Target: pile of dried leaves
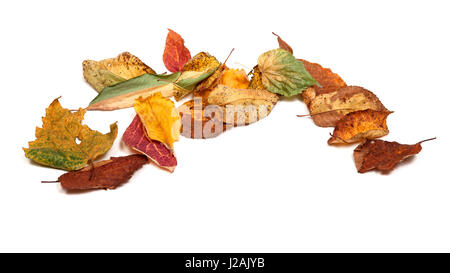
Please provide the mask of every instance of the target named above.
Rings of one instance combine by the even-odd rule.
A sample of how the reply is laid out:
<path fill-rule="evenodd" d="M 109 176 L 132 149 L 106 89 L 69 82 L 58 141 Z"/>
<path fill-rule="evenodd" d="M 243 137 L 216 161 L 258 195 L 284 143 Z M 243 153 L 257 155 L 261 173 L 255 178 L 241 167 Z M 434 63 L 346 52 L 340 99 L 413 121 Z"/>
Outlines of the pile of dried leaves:
<path fill-rule="evenodd" d="M 423 141 L 413 145 L 407 145 L 375 139 L 389 134 L 386 119 L 391 113 L 371 91 L 359 86 L 348 86 L 340 76 L 318 64 L 295 58 L 291 47 L 276 34 L 280 48 L 268 51 L 260 55 L 255 66 L 248 74 L 242 69 L 229 68 L 225 61 L 221 62 L 207 52 L 201 52 L 192 57 L 179 34 L 169 29 L 163 56 L 164 65 L 173 74 L 158 74 L 134 55 L 125 52 L 114 58 L 99 61 L 87 60 L 82 63 L 84 79 L 99 93 L 87 107 L 74 111 L 63 108 L 58 99 L 54 100 L 46 110 L 42 128 L 36 128 L 36 140 L 29 142 L 29 148 L 24 148 L 25 156 L 40 164 L 69 171 L 58 178 L 63 188 L 69 190 L 112 189 L 129 180 L 133 173 L 149 161 L 172 173 L 177 165 L 173 144 L 180 139 L 180 135 L 190 138 L 212 138 L 234 127 L 253 123 L 269 115 L 280 98 L 301 95 L 309 110 L 311 116 L 316 126 L 335 128 L 328 141 L 328 145 L 344 145 L 361 142 L 354 151 L 354 159 L 358 172 L 366 172 L 373 169 L 389 171 L 407 157 L 419 153 Z M 133 155 L 118 157 L 112 157 L 108 160 L 94 161 L 110 149 L 117 135 L 117 124 L 111 124 L 109 133 L 103 134 L 82 124 L 85 112 L 92 110 L 110 111 L 134 106 L 136 115 L 122 137 L 122 141 L 138 153 Z M 177 107 L 171 97 L 177 102 L 189 96 L 193 97 Z"/>

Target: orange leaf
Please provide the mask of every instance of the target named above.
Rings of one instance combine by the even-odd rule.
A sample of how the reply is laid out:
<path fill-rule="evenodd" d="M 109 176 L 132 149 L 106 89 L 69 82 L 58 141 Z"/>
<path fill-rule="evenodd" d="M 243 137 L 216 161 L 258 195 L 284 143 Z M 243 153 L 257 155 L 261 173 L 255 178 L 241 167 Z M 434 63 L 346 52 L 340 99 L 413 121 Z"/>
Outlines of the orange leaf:
<path fill-rule="evenodd" d="M 387 116 L 393 112 L 386 111 L 376 111 L 371 109 L 367 109 L 349 113 L 340 120 L 337 123 L 331 138 L 328 140 L 328 144 L 339 144 L 359 142 L 368 139 L 375 139 L 387 135 L 389 131 L 386 122 Z"/>
<path fill-rule="evenodd" d="M 221 76 L 219 83 L 220 84 L 234 88 L 239 89 L 247 89 L 249 85 L 250 81 L 248 79 L 247 75 L 244 70 L 240 69 L 228 69 L 224 70 Z"/>
<path fill-rule="evenodd" d="M 171 72 L 177 72 L 181 71 L 184 65 L 191 57 L 189 50 L 184 46 L 184 39 L 177 33 L 170 29 L 166 39 L 166 43 L 164 52 L 163 57 L 163 61 L 167 69 Z"/>

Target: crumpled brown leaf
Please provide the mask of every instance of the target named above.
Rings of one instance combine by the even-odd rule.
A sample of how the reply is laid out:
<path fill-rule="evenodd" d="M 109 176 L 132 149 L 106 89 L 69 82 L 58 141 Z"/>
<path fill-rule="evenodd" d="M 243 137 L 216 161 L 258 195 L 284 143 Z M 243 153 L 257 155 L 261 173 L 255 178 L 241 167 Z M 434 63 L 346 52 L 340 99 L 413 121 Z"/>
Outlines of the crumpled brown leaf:
<path fill-rule="evenodd" d="M 380 140 L 369 140 L 357 146 L 354 151 L 354 160 L 358 172 L 363 173 L 375 169 L 384 172 L 392 171 L 397 165 L 399 163 L 409 157 L 419 153 L 422 149 L 421 144 L 423 142 L 435 139 L 435 138 L 424 140 L 412 145 L 400 144 L 397 142 L 391 142 Z"/>
<path fill-rule="evenodd" d="M 134 172 L 148 162 L 147 156 L 135 154 L 133 155 L 118 157 L 112 157 L 108 160 L 96 162 L 91 166 L 86 167 L 78 171 L 74 171 L 63 174 L 58 179 L 64 189 L 69 190 L 107 189 L 113 189 L 130 179 Z"/>
<path fill-rule="evenodd" d="M 346 115 L 340 120 L 337 123 L 331 138 L 328 140 L 328 144 L 345 144 L 364 141 L 366 139 L 375 139 L 387 135 L 389 132 L 386 121 L 388 115 L 393 112 L 387 111 L 377 111 L 369 109 L 352 112 Z"/>
<path fill-rule="evenodd" d="M 310 112 L 311 117 L 316 125 L 322 127 L 334 127 L 338 121 L 347 114 L 359 110 L 371 109 L 379 111 L 387 111 L 387 110 L 378 98 L 370 91 L 358 86 L 345 86 L 330 92 L 331 88 L 326 92 L 319 88 L 309 88 L 303 92 L 303 98 Z"/>

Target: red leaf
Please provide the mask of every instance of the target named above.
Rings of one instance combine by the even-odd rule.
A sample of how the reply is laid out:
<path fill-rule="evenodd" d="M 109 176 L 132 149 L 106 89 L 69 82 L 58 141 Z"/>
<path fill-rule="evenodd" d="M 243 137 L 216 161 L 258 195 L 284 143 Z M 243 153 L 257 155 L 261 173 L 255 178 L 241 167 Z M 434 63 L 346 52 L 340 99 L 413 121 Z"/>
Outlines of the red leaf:
<path fill-rule="evenodd" d="M 184 39 L 177 33 L 170 29 L 166 39 L 166 43 L 164 52 L 163 57 L 163 61 L 167 69 L 171 72 L 178 72 L 182 70 L 183 66 L 187 61 L 191 59 L 190 51 L 184 46 Z"/>
<path fill-rule="evenodd" d="M 74 171 L 63 174 L 58 179 L 64 189 L 69 190 L 107 189 L 114 189 L 119 185 L 129 180 L 135 171 L 136 171 L 149 161 L 144 155 L 132 155 L 120 157 L 112 157 L 108 160 L 100 161 L 96 162 L 91 166 L 86 167 L 78 171 Z"/>
<path fill-rule="evenodd" d="M 177 161 L 171 150 L 162 143 L 154 140 L 149 140 L 146 136 L 143 127 L 143 125 L 139 117 L 136 115 L 132 122 L 126 130 L 124 134 L 122 139 L 125 144 L 138 151 L 144 154 L 155 163 L 159 166 L 172 172 L 175 168 L 177 164 Z"/>

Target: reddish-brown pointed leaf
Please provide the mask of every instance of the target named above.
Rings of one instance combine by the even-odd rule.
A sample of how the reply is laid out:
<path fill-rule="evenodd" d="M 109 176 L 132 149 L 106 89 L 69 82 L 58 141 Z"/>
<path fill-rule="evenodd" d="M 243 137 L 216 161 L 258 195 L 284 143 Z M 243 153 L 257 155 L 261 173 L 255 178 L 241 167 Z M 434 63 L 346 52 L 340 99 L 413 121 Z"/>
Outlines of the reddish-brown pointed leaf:
<path fill-rule="evenodd" d="M 365 140 L 367 141 L 357 146 L 354 151 L 354 159 L 357 170 L 361 173 L 364 173 L 373 169 L 385 172 L 391 171 L 400 162 L 409 157 L 419 153 L 422 149 L 421 145 L 422 141 L 412 145 L 400 144 L 396 142 L 391 142 L 380 140 Z M 428 139 L 427 141 L 433 139 Z"/>
<path fill-rule="evenodd" d="M 166 39 L 166 43 L 164 52 L 163 57 L 163 61 L 167 69 L 171 72 L 177 72 L 181 71 L 184 65 L 191 57 L 189 50 L 184 46 L 184 39 L 177 33 L 170 29 Z"/>
<path fill-rule="evenodd" d="M 171 150 L 167 146 L 160 142 L 153 140 L 151 140 L 146 137 L 142 122 L 141 122 L 140 118 L 136 115 L 132 122 L 126 130 L 124 134 L 122 139 L 126 145 L 130 146 L 131 148 L 144 154 L 156 164 L 161 167 L 170 171 L 171 173 L 176 168 L 177 162 L 176 158 Z"/>
<path fill-rule="evenodd" d="M 346 86 L 345 82 L 338 74 L 334 73 L 331 69 L 322 67 L 320 64 L 308 62 L 307 60 L 298 59 L 303 63 L 305 68 L 310 74 L 321 86 L 315 85 L 312 87 L 316 89 L 316 94 L 318 95 L 336 91 L 340 88 Z M 305 99 L 305 95 L 302 92 L 302 94 Z"/>
<path fill-rule="evenodd" d="M 109 189 L 113 189 L 130 179 L 133 173 L 149 161 L 144 155 L 128 155 L 130 156 L 116 157 L 112 157 L 108 160 L 100 161 L 96 162 L 91 166 L 86 167 L 78 171 L 74 171 L 63 174 L 58 179 L 64 189 L 69 190 Z"/>
<path fill-rule="evenodd" d="M 271 33 L 277 37 L 278 45 L 279 43 L 279 48 L 283 49 L 291 53 L 292 54 L 293 54 L 293 50 L 292 49 L 285 41 L 281 39 L 279 35 L 278 35 L 273 32 Z"/>

